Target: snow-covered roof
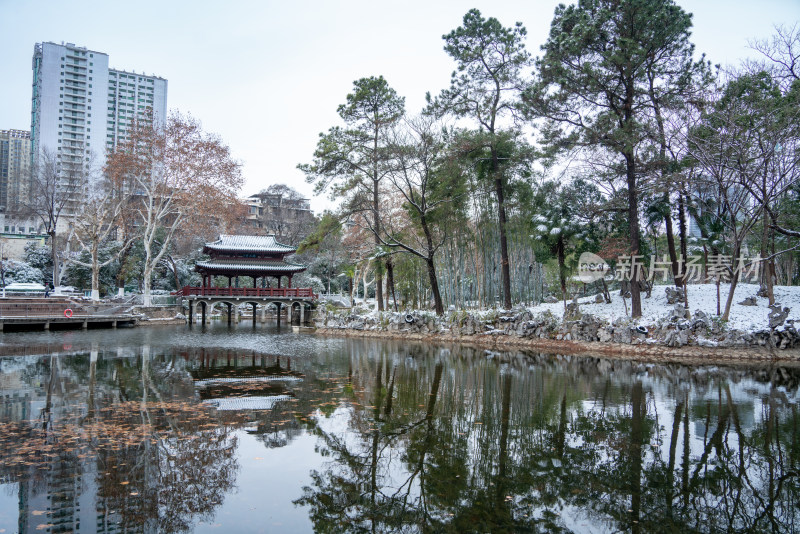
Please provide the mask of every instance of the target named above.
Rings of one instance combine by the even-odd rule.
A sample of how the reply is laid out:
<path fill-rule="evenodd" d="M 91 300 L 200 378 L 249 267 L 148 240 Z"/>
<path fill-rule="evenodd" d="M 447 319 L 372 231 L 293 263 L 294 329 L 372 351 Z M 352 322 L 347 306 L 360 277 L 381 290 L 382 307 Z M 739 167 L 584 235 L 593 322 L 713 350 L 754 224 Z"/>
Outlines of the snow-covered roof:
<path fill-rule="evenodd" d="M 291 253 L 296 251 L 296 248 L 277 242 L 274 235 L 259 236 L 253 235 L 221 235 L 217 241 L 205 244 L 205 248 L 214 251 L 249 252 L 270 252 Z"/>
<path fill-rule="evenodd" d="M 303 271 L 307 268 L 303 265 L 279 260 L 273 260 L 255 259 L 251 260 L 245 259 L 213 259 L 208 261 L 200 261 L 196 263 L 196 270 L 201 271 L 215 271 L 256 273 L 269 272 L 291 273 Z"/>

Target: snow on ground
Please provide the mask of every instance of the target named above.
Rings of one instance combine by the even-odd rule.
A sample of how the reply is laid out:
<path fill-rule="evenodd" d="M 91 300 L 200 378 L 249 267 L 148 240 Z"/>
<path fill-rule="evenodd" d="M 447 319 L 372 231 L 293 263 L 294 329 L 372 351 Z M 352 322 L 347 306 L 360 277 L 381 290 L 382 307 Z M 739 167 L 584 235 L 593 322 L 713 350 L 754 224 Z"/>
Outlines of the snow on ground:
<path fill-rule="evenodd" d="M 746 298 L 755 296 L 759 288 L 758 284 L 739 284 L 736 289 L 727 328 L 731 330 L 758 331 L 768 328 L 768 316 L 770 312 L 767 298 L 757 297 L 758 306 L 744 306 L 737 304 Z M 579 299 L 581 313 L 594 315 L 606 319 L 610 322 L 629 316 L 631 301 L 627 298 L 628 315 L 622 298 L 616 290 L 611 293 L 612 304 L 594 303 L 594 296 Z M 658 285 L 653 288 L 652 297 L 647 300 L 642 292 L 642 318 L 637 322 L 642 325 L 652 325 L 669 315 L 674 305 L 667 304 L 665 290 L 666 286 Z M 712 284 L 699 284 L 688 286 L 689 308 L 693 315 L 699 309 L 712 317 L 716 317 L 716 286 Z M 791 309 L 788 319 L 796 319 L 800 324 L 800 286 L 774 286 L 775 302 Z M 530 309 L 534 314 L 549 311 L 559 319 L 563 317 L 564 307 L 563 302 L 541 304 Z M 729 288 L 729 284 L 720 284 L 720 310 L 723 314 Z"/>

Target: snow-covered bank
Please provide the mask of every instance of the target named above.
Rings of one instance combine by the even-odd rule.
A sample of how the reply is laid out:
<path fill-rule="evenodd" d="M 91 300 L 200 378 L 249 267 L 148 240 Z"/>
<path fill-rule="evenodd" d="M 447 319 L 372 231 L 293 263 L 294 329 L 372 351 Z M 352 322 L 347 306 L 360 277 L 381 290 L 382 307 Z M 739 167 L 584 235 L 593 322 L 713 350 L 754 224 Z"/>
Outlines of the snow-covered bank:
<path fill-rule="evenodd" d="M 315 319 L 317 327 L 331 330 L 365 332 L 384 332 L 395 335 L 438 336 L 450 339 L 466 336 L 488 336 L 559 342 L 593 342 L 629 345 L 661 345 L 671 347 L 691 345 L 703 347 L 776 347 L 780 349 L 800 347 L 800 337 L 794 325 L 794 317 L 800 318 L 800 287 L 775 287 L 776 303 L 790 310 L 785 322 L 773 330 L 769 328 L 771 310 L 767 305 L 767 298 L 756 297 L 757 285 L 742 284 L 736 290 L 730 321 L 722 323 L 716 315 L 716 286 L 707 284 L 689 286 L 689 317 L 685 316 L 681 305 L 668 304 L 664 286 L 655 286 L 651 299 L 643 299 L 643 317 L 634 322 L 625 314 L 625 305 L 619 295 L 612 295 L 612 303 L 595 303 L 595 297 L 578 299 L 578 310 L 564 320 L 564 303 L 553 303 L 511 310 L 451 311 L 438 318 L 430 311 L 383 312 L 351 310 L 318 312 Z M 727 296 L 727 287 L 720 287 L 721 308 Z M 755 305 L 738 304 L 751 296 L 755 298 Z"/>
<path fill-rule="evenodd" d="M 769 328 L 769 317 L 768 298 L 757 296 L 759 286 L 755 284 L 739 284 L 736 289 L 729 319 L 725 326 L 729 330 L 739 330 L 749 332 L 755 332 Z M 642 297 L 642 316 L 636 324 L 647 326 L 655 325 L 670 313 L 673 306 L 667 303 L 666 286 L 655 286 L 650 299 Z M 627 316 L 623 300 L 616 291 L 612 296 L 612 304 L 594 303 L 594 297 L 579 298 L 581 312 L 602 318 L 612 323 Z M 689 309 L 694 316 L 698 309 L 711 317 L 716 317 L 716 286 L 712 284 L 689 285 L 688 290 Z M 800 286 L 774 286 L 775 303 L 791 309 L 789 319 L 800 319 Z M 556 303 L 544 303 L 538 306 L 529 308 L 533 313 L 548 311 L 560 319 L 563 317 L 564 307 L 562 302 Z M 729 285 L 723 283 L 720 287 L 720 309 L 724 312 L 725 303 L 729 292 Z M 750 297 L 756 297 L 757 306 L 747 306 L 739 303 Z M 630 310 L 630 298 L 626 302 Z"/>

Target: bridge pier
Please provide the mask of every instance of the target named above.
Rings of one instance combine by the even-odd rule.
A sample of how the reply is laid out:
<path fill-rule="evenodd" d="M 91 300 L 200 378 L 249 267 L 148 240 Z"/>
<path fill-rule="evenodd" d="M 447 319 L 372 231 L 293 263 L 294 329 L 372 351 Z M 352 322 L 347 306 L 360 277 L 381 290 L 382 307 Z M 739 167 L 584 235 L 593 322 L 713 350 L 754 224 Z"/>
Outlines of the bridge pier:
<path fill-rule="evenodd" d="M 257 305 L 256 303 L 252 303 L 252 324 L 254 328 L 256 326 L 257 316 Z M 254 280 L 254 285 L 255 283 L 255 278 Z"/>

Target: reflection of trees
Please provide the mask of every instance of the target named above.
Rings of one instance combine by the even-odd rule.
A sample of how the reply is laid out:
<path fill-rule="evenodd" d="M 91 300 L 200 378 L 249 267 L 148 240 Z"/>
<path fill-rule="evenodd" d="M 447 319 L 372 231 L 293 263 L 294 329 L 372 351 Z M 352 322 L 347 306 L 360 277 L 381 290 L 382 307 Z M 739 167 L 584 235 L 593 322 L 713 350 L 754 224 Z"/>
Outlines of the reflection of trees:
<path fill-rule="evenodd" d="M 611 531 L 650 532 L 702 531 L 723 532 L 793 531 L 800 516 L 797 467 L 800 444 L 796 406 L 773 388 L 768 396 L 752 405 L 736 401 L 725 379 L 704 376 L 688 389 L 657 369 L 644 379 L 634 378 L 634 364 L 616 364 L 616 370 L 597 372 L 602 363 L 576 359 L 553 359 L 529 369 L 525 359 L 501 363 L 486 360 L 483 351 L 460 350 L 457 354 L 411 347 L 391 356 L 391 345 L 351 345 L 349 384 L 340 398 L 334 424 L 319 415 L 308 424 L 319 438 L 319 450 L 331 459 L 323 470 L 312 472 L 312 482 L 295 504 L 308 505 L 314 525 L 319 532 L 406 531 L 468 532 L 569 531 L 584 524 Z"/>
<path fill-rule="evenodd" d="M 98 530 L 140 530 L 170 532 L 189 530 L 195 521 L 210 517 L 234 485 L 238 466 L 235 458 L 236 440 L 227 426 L 219 424 L 212 411 L 197 403 L 192 396 L 187 403 L 185 391 L 193 391 L 184 374 L 174 369 L 175 359 L 163 356 L 153 357 L 146 347 L 132 359 L 100 358 L 95 350 L 89 356 L 70 359 L 68 368 L 57 358 L 49 358 L 46 374 L 42 374 L 43 410 L 34 421 L 2 422 L 3 437 L 0 441 L 0 453 L 7 480 L 13 479 L 21 481 L 21 516 L 28 523 L 53 524 L 55 529 L 72 530 L 76 528 L 78 501 L 82 492 L 95 493 Z M 34 506 L 44 510 L 39 503 L 46 496 L 50 504 L 46 516 L 40 511 L 32 515 Z"/>

